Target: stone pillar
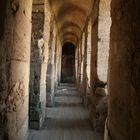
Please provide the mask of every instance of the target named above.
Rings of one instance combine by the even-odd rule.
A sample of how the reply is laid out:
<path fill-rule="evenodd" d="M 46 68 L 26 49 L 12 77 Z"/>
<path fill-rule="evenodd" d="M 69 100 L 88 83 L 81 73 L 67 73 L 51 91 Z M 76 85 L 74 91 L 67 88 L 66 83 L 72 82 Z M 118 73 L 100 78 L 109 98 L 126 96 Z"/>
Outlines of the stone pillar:
<path fill-rule="evenodd" d="M 77 74 L 76 75 L 76 82 L 75 83 L 78 89 L 79 83 L 79 43 L 76 48 L 76 54 L 77 52 L 76 56 L 77 60 L 76 68 L 77 66 L 76 71 Z"/>
<path fill-rule="evenodd" d="M 78 53 L 78 67 L 77 72 L 78 70 L 77 75 L 77 87 L 79 91 L 80 91 L 80 86 L 81 72 L 81 50 L 82 40 L 80 40 L 78 46 L 77 45 Z M 79 92 L 79 93 L 80 93 L 80 92 Z"/>
<path fill-rule="evenodd" d="M 92 23 L 91 38 L 92 38 L 91 41 L 91 46 L 92 44 L 91 51 L 91 85 L 92 91 L 94 94 L 97 86 L 97 84 L 99 80 L 98 81 L 97 68 L 97 60 L 98 44 L 98 23 L 99 7 L 99 0 L 96 0 L 94 3 L 92 14 Z"/>
<path fill-rule="evenodd" d="M 98 110 L 97 107 L 98 105 L 100 100 L 105 96 L 105 92 L 103 88 L 101 88 L 105 86 L 105 84 L 99 80 L 97 72 L 98 53 L 98 43 L 99 39 L 98 36 L 99 30 L 98 32 L 99 18 L 99 0 L 95 0 L 94 3 L 92 12 L 91 17 L 91 50 L 91 69 L 90 75 L 91 73 L 90 80 L 90 84 L 91 88 L 90 89 L 90 93 L 88 97 L 89 109 L 90 119 L 93 124 L 93 127 L 98 131 L 102 132 L 104 126 L 102 126 L 102 124 L 104 120 L 100 122 L 101 119 L 100 116 L 99 112 L 96 111 Z"/>
<path fill-rule="evenodd" d="M 76 79 L 75 83 L 77 83 L 78 73 L 78 47 L 76 47 L 75 50 L 75 81 Z"/>
<path fill-rule="evenodd" d="M 87 24 L 87 27 L 85 33 L 86 37 L 85 35 L 85 57 L 84 55 L 85 60 L 84 69 L 84 94 L 85 92 L 84 97 L 84 103 L 86 107 L 88 104 L 88 100 L 87 100 L 91 91 L 90 79 L 91 75 L 91 20 L 89 20 Z"/>
<path fill-rule="evenodd" d="M 60 52 L 61 48 L 60 42 L 58 36 L 59 35 L 56 35 L 55 48 L 54 63 L 54 97 L 57 92 L 57 88 L 59 84 L 61 81 L 61 61 L 60 63 L 61 59 L 61 50 Z"/>
<path fill-rule="evenodd" d="M 59 39 L 58 37 L 56 46 L 57 48 L 57 55 L 56 60 L 57 68 L 56 72 L 57 76 L 57 83 L 59 84 L 61 81 L 61 63 L 62 59 L 61 61 L 62 57 L 61 58 L 62 54 L 61 43 Z"/>
<path fill-rule="evenodd" d="M 54 62 L 55 66 L 55 92 L 57 88 L 61 81 L 61 57 L 62 59 L 61 55 L 62 57 L 61 51 L 62 51 L 61 47 L 61 43 L 59 39 L 59 38 L 58 34 L 56 37 L 55 52 L 55 64 Z"/>
<path fill-rule="evenodd" d="M 43 122 L 47 114 L 46 113 L 46 94 L 47 84 L 46 80 L 47 74 L 48 56 L 49 47 L 50 31 L 51 22 L 52 16 L 48 1 L 49 0 L 44 0 L 44 25 L 43 38 L 40 40 L 39 40 L 41 48 L 42 48 L 41 54 L 42 58 L 41 69 L 40 84 L 40 94 L 41 110 L 42 122 Z"/>
<path fill-rule="evenodd" d="M 139 112 L 140 106 L 140 87 L 139 80 L 140 75 L 139 71 L 140 67 L 140 27 L 139 29 L 140 21 L 140 0 L 132 0 L 128 1 L 124 0 L 112 0 L 112 8 L 111 13 L 112 17 L 111 36 L 110 47 L 109 70 L 109 94 L 110 92 L 109 108 L 108 121 L 107 126 L 109 133 L 110 139 L 115 140 L 140 140 L 140 135 L 139 131 L 140 129 L 140 110 Z"/>
<path fill-rule="evenodd" d="M 88 25 L 88 29 L 87 34 L 88 32 L 87 41 L 87 65 L 86 69 L 87 77 L 87 89 L 88 87 L 87 91 L 91 86 L 90 84 L 91 72 L 91 25 L 92 27 L 91 23 L 91 19 L 90 17 L 87 27 Z"/>
<path fill-rule="evenodd" d="M 85 36 L 84 41 L 84 49 L 83 62 L 84 60 L 83 64 L 84 62 L 83 67 L 83 86 L 82 84 L 83 90 L 83 95 L 84 103 L 86 106 L 86 102 L 87 90 L 87 75 L 86 71 L 87 67 L 87 36 L 88 38 L 87 26 L 84 33 L 85 33 L 85 34 L 84 38 Z"/>
<path fill-rule="evenodd" d="M 5 25 L 3 29 L 3 33 L 0 40 L 0 64 L 1 66 L 0 71 L 3 73 L 0 73 L 0 86 L 1 84 L 0 91 L 1 89 L 0 98 L 0 139 L 3 140 L 25 140 L 27 135 L 28 125 L 28 100 L 29 92 L 28 94 L 29 78 L 29 74 L 30 52 L 31 29 L 31 16 L 32 4 L 32 0 L 24 1 L 16 0 L 10 1 L 6 0 L 8 1 L 1 1 L 0 4 L 1 6 L 1 2 L 7 5 L 3 5 L 4 11 L 4 15 L 3 19 L 5 19 Z"/>
<path fill-rule="evenodd" d="M 78 73 L 77 84 L 78 92 L 81 96 L 81 88 L 80 90 L 81 84 L 81 72 L 82 62 L 81 64 L 82 60 L 82 48 L 81 50 L 82 46 L 82 38 L 79 42 L 78 47 Z"/>
<path fill-rule="evenodd" d="M 82 97 L 84 96 L 84 90 L 83 92 L 84 88 L 83 86 L 84 82 L 84 60 L 85 46 L 85 33 L 83 32 L 80 46 L 80 64 L 81 62 L 79 69 L 80 67 L 80 78 L 79 76 L 80 80 L 79 83 L 80 81 L 79 91 Z"/>
<path fill-rule="evenodd" d="M 54 63 L 55 59 L 55 55 L 56 39 L 56 30 L 54 28 L 55 26 L 54 21 L 53 19 L 53 23 L 51 33 L 49 46 L 49 50 L 47 51 L 49 51 L 47 71 L 47 79 L 46 77 L 47 90 L 46 88 L 47 92 L 46 99 L 47 97 L 46 105 L 49 106 L 53 106 L 54 100 L 54 87 L 55 89 L 54 85 L 55 81 L 54 79 L 55 73 L 54 74 L 55 70 L 55 65 Z"/>
<path fill-rule="evenodd" d="M 30 91 L 29 108 L 29 125 L 30 129 L 39 129 L 41 126 L 44 120 L 45 116 L 45 109 L 44 111 L 45 106 L 43 106 L 44 102 L 44 95 L 42 94 L 45 94 L 44 89 L 45 88 L 44 86 L 43 88 L 45 79 L 44 80 L 44 75 L 42 76 L 44 70 L 46 70 L 44 67 L 44 59 L 45 59 L 43 55 L 44 55 L 44 42 L 43 38 L 44 24 L 44 1 L 33 1 L 32 20 L 32 38 L 31 57 L 31 61 L 30 68 L 31 66 L 30 73 Z M 43 93 L 42 91 L 43 89 Z M 44 73 L 45 75 L 45 72 Z"/>

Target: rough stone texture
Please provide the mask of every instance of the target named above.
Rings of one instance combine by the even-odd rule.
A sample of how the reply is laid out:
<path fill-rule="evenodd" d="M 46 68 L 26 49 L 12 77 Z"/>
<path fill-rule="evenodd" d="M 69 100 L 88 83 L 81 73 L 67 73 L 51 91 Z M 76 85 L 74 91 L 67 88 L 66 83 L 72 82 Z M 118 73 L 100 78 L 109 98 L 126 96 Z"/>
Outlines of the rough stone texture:
<path fill-rule="evenodd" d="M 105 89 L 103 88 L 96 88 L 94 96 L 91 94 L 88 96 L 88 105 L 90 117 L 90 121 L 92 122 L 93 126 L 97 131 L 102 132 L 103 132 L 103 129 L 105 121 L 103 118 L 100 117 L 102 117 L 106 118 L 107 116 L 107 114 L 101 114 L 105 112 L 100 111 L 102 112 L 98 112 L 102 109 L 103 109 L 101 105 L 102 105 L 103 101 L 102 103 L 103 98 L 107 97 L 106 96 Z"/>
<path fill-rule="evenodd" d="M 97 85 L 98 81 L 99 81 L 97 73 L 97 60 L 98 44 L 98 26 L 99 20 L 98 22 L 99 8 L 99 0 L 95 0 L 94 2 L 92 14 L 92 28 L 91 35 L 92 39 L 91 42 L 92 40 L 91 45 L 92 45 L 91 50 L 91 86 L 93 93 L 95 92 Z"/>
<path fill-rule="evenodd" d="M 6 13 L 6 7 L 7 1 L 3 0 L 1 0 L 0 5 L 0 18 L 1 16 L 0 21 L 0 28 L 1 26 L 0 31 L 0 38 L 1 40 L 4 34 L 4 29 L 5 25 L 4 27 Z"/>
<path fill-rule="evenodd" d="M 77 58 L 76 63 L 75 67 L 76 65 L 76 78 L 77 78 L 76 82 L 78 89 L 80 95 L 82 96 L 84 105 L 87 106 L 87 96 L 89 95 L 90 91 L 90 75 L 91 69 L 90 71 L 91 61 L 91 19 L 89 19 L 91 18 L 87 19 L 87 23 L 83 31 L 80 42 L 79 41 L 79 45 L 77 49 L 76 50 L 76 56 Z"/>
<path fill-rule="evenodd" d="M 87 87 L 88 89 L 86 90 L 90 89 L 91 85 L 91 81 L 90 83 L 91 79 L 91 46 L 92 48 L 91 42 L 92 38 L 91 37 L 92 25 L 91 20 L 91 16 L 88 22 L 88 23 L 87 27 L 88 25 L 87 30 L 87 34 L 88 32 L 87 37 L 87 64 L 86 68 L 87 78 Z"/>
<path fill-rule="evenodd" d="M 55 90 L 56 90 L 58 85 L 59 85 L 60 82 L 61 84 L 61 64 L 62 60 L 61 62 L 62 58 L 62 54 L 61 43 L 57 35 L 56 41 L 55 56 L 55 77 L 54 75 L 55 81 Z"/>
<path fill-rule="evenodd" d="M 84 33 L 85 33 L 84 45 L 83 43 L 84 47 L 84 48 L 83 52 L 84 50 L 83 55 L 84 53 L 83 58 L 83 80 L 82 78 L 83 82 L 83 86 L 82 84 L 83 88 L 83 96 L 84 102 L 86 102 L 87 88 L 87 75 L 86 71 L 87 67 L 87 36 L 88 38 L 87 26 Z"/>
<path fill-rule="evenodd" d="M 78 53 L 78 49 L 79 48 L 75 47 L 75 84 L 77 84 L 78 78 L 78 55 L 79 51 Z"/>
<path fill-rule="evenodd" d="M 44 48 L 43 55 L 43 63 L 47 65 L 48 61 L 48 57 L 49 47 L 50 33 L 52 21 L 52 13 L 50 7 L 48 3 L 48 0 L 44 0 L 44 7 L 45 5 L 44 10 L 44 16 L 45 14 L 44 21 L 44 27 L 43 36 L 44 46 L 43 50 Z"/>
<path fill-rule="evenodd" d="M 140 135 L 139 131 L 140 129 L 140 112 L 139 110 L 140 106 L 139 77 L 139 69 L 140 65 L 139 60 L 140 52 L 139 54 L 140 42 L 140 27 L 139 29 L 140 21 L 140 0 L 112 0 L 112 7 L 111 12 L 112 17 L 111 36 L 110 34 L 111 40 L 110 44 L 109 73 L 109 91 L 110 95 L 109 104 L 109 108 L 108 121 L 107 125 L 109 133 L 110 139 L 115 140 L 140 140 Z"/>
<path fill-rule="evenodd" d="M 105 123 L 108 113 L 108 97 L 106 96 L 101 99 L 96 107 L 96 112 L 97 116 L 95 124 L 95 129 L 99 132 L 100 132 L 104 133 Z"/>
<path fill-rule="evenodd" d="M 91 42 L 91 82 L 90 80 L 91 89 L 90 94 L 88 98 L 89 109 L 90 119 L 93 124 L 94 128 L 95 127 L 96 111 L 96 106 L 101 98 L 100 95 L 98 98 L 96 94 L 95 96 L 98 81 L 100 80 L 98 80 L 97 69 L 97 60 L 98 44 L 98 23 L 99 7 L 99 0 L 95 0 L 97 1 L 94 1 L 93 8 L 91 16 L 91 25 L 92 23 L 91 32 L 91 39 L 92 37 Z"/>
<path fill-rule="evenodd" d="M 92 25 L 90 33 L 91 32 L 91 57 L 90 78 L 90 87 L 92 87 L 87 90 L 86 94 L 88 94 L 87 97 L 87 103 L 89 110 L 90 115 L 90 119 L 93 124 L 94 128 L 98 131 L 102 133 L 104 132 L 104 128 L 105 120 L 107 116 L 107 107 L 105 107 L 106 109 L 106 114 L 101 111 L 100 113 L 98 108 L 101 107 L 101 108 L 102 110 L 104 108 L 100 105 L 104 102 L 102 102 L 104 96 L 106 96 L 105 90 L 104 88 L 106 84 L 107 79 L 108 59 L 108 53 L 107 51 L 109 47 L 109 35 L 110 25 L 108 22 L 110 18 L 109 15 L 109 9 L 108 11 L 109 2 L 101 0 L 101 1 L 96 0 L 95 2 L 94 0 L 93 8 L 91 16 L 91 23 Z M 107 24 L 107 30 L 106 28 L 105 24 L 106 26 Z M 105 18 L 107 17 L 108 19 Z"/>
<path fill-rule="evenodd" d="M 79 93 L 83 98 L 84 96 L 85 93 L 84 92 L 84 79 L 85 81 L 84 77 L 85 79 L 84 75 L 85 77 L 84 72 L 84 65 L 85 67 L 84 63 L 85 64 L 84 62 L 85 58 L 84 60 L 85 56 L 84 54 L 85 50 L 85 32 L 83 32 L 82 35 L 81 39 L 81 43 L 79 47 L 80 47 L 79 54 L 79 59 L 80 57 L 79 61 L 80 65 L 79 63 L 79 76 L 80 74 L 79 79 L 79 85 L 78 90 L 79 88 Z"/>
<path fill-rule="evenodd" d="M 76 84 L 76 85 L 78 89 L 78 91 L 79 91 L 81 78 L 81 58 L 82 60 L 81 49 L 82 42 L 80 39 L 79 44 L 77 47 L 78 54 L 78 58 L 77 71 Z M 79 92 L 79 93 L 80 93 L 81 92 Z"/>
<path fill-rule="evenodd" d="M 53 106 L 54 99 L 54 95 L 55 81 L 55 63 L 54 65 L 55 60 L 55 56 L 56 40 L 56 32 L 54 24 L 54 19 L 52 19 L 51 26 L 52 26 L 50 32 L 49 48 L 47 49 L 49 49 L 48 52 L 48 63 L 47 68 L 46 83 L 46 95 L 47 93 L 46 98 L 47 99 L 46 104 L 48 106 Z"/>
<path fill-rule="evenodd" d="M 1 89 L 0 96 L 0 139 L 3 140 L 22 140 L 26 139 L 26 136 L 28 128 L 28 95 L 29 73 L 30 50 L 31 28 L 31 12 L 32 2 L 31 0 L 25 1 L 15 0 L 11 0 L 13 1 L 2 1 L 0 2 L 0 6 L 2 6 L 4 11 L 1 11 L 2 18 L 3 22 L 0 22 L 2 25 L 2 31 L 0 35 L 0 66 L 1 64 L 0 71 L 0 86 L 1 84 L 0 91 Z M 5 23 L 4 27 L 3 23 Z"/>
<path fill-rule="evenodd" d="M 97 54 L 98 54 L 97 64 L 97 68 L 98 76 L 101 81 L 107 82 L 108 66 L 109 49 L 110 37 L 110 28 L 111 24 L 110 9 L 111 5 L 110 7 L 110 0 L 100 0 L 99 7 L 99 16 L 98 33 L 98 50 Z"/>
<path fill-rule="evenodd" d="M 62 46 L 67 42 L 73 43 L 76 47 L 76 57 L 75 62 L 76 70 L 76 84 L 80 96 L 86 100 L 88 96 L 87 105 L 89 112 L 89 116 L 95 129 L 102 132 L 105 124 L 105 140 L 139 140 L 140 136 L 139 132 L 140 128 L 140 92 L 140 73 L 140 27 L 140 0 L 112 0 L 110 5 L 110 0 L 80 0 L 82 1 L 74 0 L 61 1 L 53 0 L 34 0 L 34 2 L 22 0 L 1 0 L 0 3 L 0 86 L 0 140 L 25 140 L 28 128 L 28 117 L 29 115 L 30 127 L 39 129 L 45 117 L 51 114 L 45 114 L 46 97 L 48 103 L 53 101 L 55 90 L 61 79 L 62 53 Z M 45 122 L 45 128 L 48 130 L 48 123 L 56 129 L 61 127 L 64 129 L 67 123 L 73 129 L 72 124 L 78 123 L 78 129 L 84 121 L 79 122 L 67 120 L 70 116 L 68 112 L 69 106 L 68 102 L 74 101 L 75 88 L 63 86 L 65 87 L 59 89 L 58 101 L 55 105 L 68 107 L 63 110 L 67 112 L 65 121 L 60 124 L 61 120 L 58 121 L 48 120 L 47 125 Z M 109 9 L 111 4 L 112 27 L 111 27 L 108 78 L 109 100 L 108 117 L 106 120 L 107 112 L 107 106 L 106 85 L 108 53 L 110 24 Z M 74 138 L 79 139 L 79 133 L 81 138 L 89 139 L 94 138 L 77 131 L 70 134 L 69 131 L 63 131 L 57 135 L 63 138 L 62 139 L 75 137 Z M 30 66 L 30 109 L 28 104 L 29 90 L 28 92 L 29 80 L 29 70 Z M 44 131 L 36 133 L 38 140 L 38 136 L 48 136 L 48 132 Z M 58 110 L 54 112 L 54 119 L 58 115 L 63 117 L 63 113 Z M 32 43 L 30 42 L 31 38 L 31 13 L 33 3 L 32 20 Z M 78 117 L 80 116 L 80 109 L 75 111 Z M 71 94 L 66 94 L 67 89 L 74 92 Z M 60 95 L 73 98 L 61 98 Z M 75 110 L 75 104 L 71 104 Z M 30 43 L 31 45 L 31 57 L 30 54 Z M 91 47 L 89 56 L 89 45 Z M 59 102 L 67 100 L 61 104 Z M 53 132 L 51 136 L 55 137 Z M 91 20 L 90 24 L 87 22 Z M 80 97 L 80 103 L 82 102 Z M 50 4 L 51 10 L 49 9 Z"/>
<path fill-rule="evenodd" d="M 31 61 L 30 68 L 31 66 L 30 73 L 30 102 L 29 107 L 30 105 L 29 114 L 29 127 L 32 129 L 39 129 L 41 126 L 45 117 L 45 109 L 44 111 L 45 105 L 45 100 L 46 82 L 45 84 L 46 80 L 44 78 L 46 74 L 46 68 L 44 62 L 44 49 L 45 49 L 43 37 L 44 25 L 44 19 L 45 15 L 44 8 L 44 1 L 35 0 L 33 1 L 32 20 L 32 38 L 31 57 Z"/>

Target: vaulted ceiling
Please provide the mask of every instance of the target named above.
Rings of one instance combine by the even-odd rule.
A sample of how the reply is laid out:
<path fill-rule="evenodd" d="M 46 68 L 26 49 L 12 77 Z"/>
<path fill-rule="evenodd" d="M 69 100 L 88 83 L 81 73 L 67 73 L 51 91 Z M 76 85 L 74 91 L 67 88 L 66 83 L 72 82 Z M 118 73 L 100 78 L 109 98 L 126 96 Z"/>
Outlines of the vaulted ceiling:
<path fill-rule="evenodd" d="M 55 17 L 56 22 L 59 34 L 61 41 L 63 44 L 67 42 L 71 42 L 74 44 L 76 44 L 79 39 L 81 35 L 81 33 L 85 25 L 86 21 L 87 18 L 91 11 L 93 0 L 48 0 Z"/>

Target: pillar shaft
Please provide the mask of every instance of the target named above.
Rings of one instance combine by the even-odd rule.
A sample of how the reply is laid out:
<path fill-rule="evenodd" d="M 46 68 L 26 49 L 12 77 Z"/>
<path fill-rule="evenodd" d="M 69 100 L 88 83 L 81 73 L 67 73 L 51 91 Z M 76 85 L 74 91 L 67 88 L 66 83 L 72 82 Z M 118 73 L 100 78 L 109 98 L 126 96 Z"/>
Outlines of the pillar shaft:
<path fill-rule="evenodd" d="M 30 52 L 31 28 L 31 18 L 32 0 L 24 1 L 17 0 L 15 1 L 7 1 L 7 5 L 5 15 L 5 24 L 4 29 L 3 40 L 1 41 L 2 45 L 1 47 L 6 49 L 5 52 L 7 52 L 5 56 L 6 57 L 5 61 L 5 65 L 1 65 L 6 71 L 5 76 L 6 80 L 5 78 L 7 84 L 5 86 L 6 90 L 5 91 L 5 95 L 0 95 L 2 98 L 3 103 L 0 105 L 3 113 L 2 118 L 2 120 L 4 115 L 5 121 L 1 122 L 1 127 L 5 122 L 5 128 L 2 129 L 0 135 L 0 139 L 19 140 L 24 140 L 26 137 L 27 132 L 28 128 L 28 98 L 29 74 Z M 3 53 L 2 56 L 4 55 Z"/>
<path fill-rule="evenodd" d="M 128 1 L 120 0 L 112 0 L 112 11 L 111 9 L 112 16 L 111 39 L 110 43 L 109 74 L 109 90 L 110 96 L 109 107 L 108 126 L 111 139 L 116 140 L 140 140 L 140 135 L 138 131 L 140 128 L 140 119 L 139 121 L 140 115 L 139 111 L 140 105 L 139 99 L 140 91 L 139 80 L 138 80 L 140 75 L 138 71 L 139 71 L 140 65 L 139 61 L 140 59 L 140 50 L 139 52 L 140 44 L 140 31 L 139 27 L 140 21 L 140 7 L 139 9 L 140 2 L 137 0 L 132 1 L 132 0 Z"/>

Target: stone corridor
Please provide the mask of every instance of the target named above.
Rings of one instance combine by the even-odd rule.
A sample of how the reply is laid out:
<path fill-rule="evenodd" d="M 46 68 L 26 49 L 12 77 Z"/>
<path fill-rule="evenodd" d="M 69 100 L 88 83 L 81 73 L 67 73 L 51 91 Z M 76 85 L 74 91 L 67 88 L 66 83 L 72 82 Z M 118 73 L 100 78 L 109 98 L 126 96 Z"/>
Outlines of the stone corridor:
<path fill-rule="evenodd" d="M 55 102 L 53 107 L 49 107 L 46 109 L 46 113 L 47 115 L 44 123 L 42 127 L 39 131 L 31 130 L 29 131 L 29 135 L 28 140 L 103 140 L 103 138 L 99 133 L 95 132 L 94 133 L 93 127 L 90 122 L 89 119 L 89 114 L 87 109 L 85 108 L 84 107 L 82 103 L 82 99 L 78 94 L 76 87 L 75 88 L 74 84 L 60 84 L 55 95 Z"/>
<path fill-rule="evenodd" d="M 140 140 L 140 0 L 0 0 L 0 140 L 85 140 Z"/>

